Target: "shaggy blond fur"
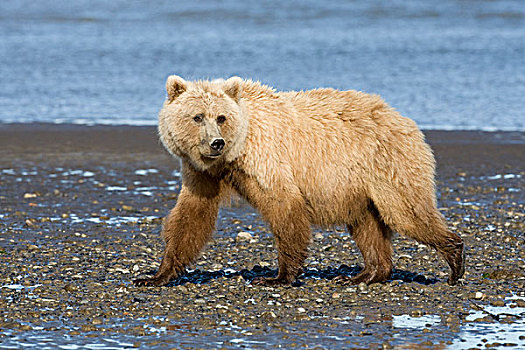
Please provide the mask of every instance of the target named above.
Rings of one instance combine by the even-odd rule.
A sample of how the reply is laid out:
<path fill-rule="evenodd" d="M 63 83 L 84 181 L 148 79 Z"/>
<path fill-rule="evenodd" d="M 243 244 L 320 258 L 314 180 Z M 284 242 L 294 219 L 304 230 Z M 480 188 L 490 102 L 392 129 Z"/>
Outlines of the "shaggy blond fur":
<path fill-rule="evenodd" d="M 463 243 L 459 236 L 449 231 L 436 207 L 434 176 L 434 157 L 422 134 L 413 121 L 400 115 L 379 97 L 360 92 L 323 89 L 300 92 L 277 92 L 259 83 L 234 77 L 227 80 L 188 82 L 173 75 L 167 82 L 168 99 L 159 115 L 159 131 L 162 142 L 171 153 L 182 158 L 184 173 L 182 190 L 176 206 L 166 218 L 163 231 L 166 242 L 164 257 L 158 272 L 153 278 L 137 280 L 138 285 L 163 285 L 179 275 L 186 265 L 194 261 L 212 234 L 221 198 L 232 189 L 254 206 L 268 222 L 274 234 L 279 254 L 279 273 L 275 279 L 258 279 L 255 283 L 271 285 L 292 283 L 302 267 L 311 235 L 311 225 L 346 225 L 363 255 L 366 267 L 358 275 L 345 281 L 351 283 L 373 283 L 388 280 L 392 270 L 392 232 L 396 231 L 434 248 L 444 257 L 451 269 L 449 283 L 454 285 L 464 272 Z M 224 146 L 220 149 L 215 140 L 224 140 Z"/>

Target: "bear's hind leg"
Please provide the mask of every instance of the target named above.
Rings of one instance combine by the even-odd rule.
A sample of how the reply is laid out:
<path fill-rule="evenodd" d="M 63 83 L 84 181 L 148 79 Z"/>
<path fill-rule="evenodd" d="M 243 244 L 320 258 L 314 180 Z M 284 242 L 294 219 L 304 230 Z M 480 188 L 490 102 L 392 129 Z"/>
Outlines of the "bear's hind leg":
<path fill-rule="evenodd" d="M 463 276 L 465 259 L 464 254 L 464 247 L 462 239 L 456 234 L 450 231 L 447 227 L 444 218 L 430 199 L 426 200 L 400 201 L 403 196 L 399 196 L 390 198 L 383 196 L 383 201 L 373 200 L 376 204 L 381 216 L 386 223 L 399 233 L 410 237 L 421 243 L 433 248 L 445 259 L 451 270 L 448 280 L 449 285 L 455 285 L 459 279 Z M 404 198 L 411 198 L 409 195 Z M 384 191 L 385 195 L 389 191 Z"/>
<path fill-rule="evenodd" d="M 356 244 L 361 252 L 365 265 L 364 269 L 354 277 L 339 277 L 338 280 L 344 284 L 357 284 L 364 283 L 369 284 L 386 281 L 391 275 L 392 269 L 392 255 L 393 251 L 392 244 L 392 231 L 380 218 L 375 207 L 371 206 L 365 215 L 358 223 L 348 227 Z"/>
<path fill-rule="evenodd" d="M 450 268 L 450 274 L 447 282 L 451 285 L 455 285 L 459 279 L 463 277 L 465 269 L 464 243 L 458 235 L 450 231 L 447 227 L 442 216 L 436 208 L 434 213 L 430 214 L 428 219 L 415 219 L 419 224 L 417 230 L 400 230 L 400 233 L 404 233 L 422 243 L 435 249 L 446 261 Z"/>

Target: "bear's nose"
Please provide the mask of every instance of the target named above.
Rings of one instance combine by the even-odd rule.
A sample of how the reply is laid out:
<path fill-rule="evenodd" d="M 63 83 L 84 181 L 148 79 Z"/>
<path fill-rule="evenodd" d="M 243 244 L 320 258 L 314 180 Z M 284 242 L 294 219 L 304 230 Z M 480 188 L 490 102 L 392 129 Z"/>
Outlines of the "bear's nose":
<path fill-rule="evenodd" d="M 223 148 L 225 144 L 225 142 L 223 139 L 219 138 L 214 140 L 213 140 L 210 146 L 213 150 L 217 151 L 221 151 Z"/>

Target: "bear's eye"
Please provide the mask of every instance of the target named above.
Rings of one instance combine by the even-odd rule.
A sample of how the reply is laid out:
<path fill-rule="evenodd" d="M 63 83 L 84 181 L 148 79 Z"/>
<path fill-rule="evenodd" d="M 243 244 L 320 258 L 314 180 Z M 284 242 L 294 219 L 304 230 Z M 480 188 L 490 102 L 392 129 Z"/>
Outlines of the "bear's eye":
<path fill-rule="evenodd" d="M 220 115 L 219 117 L 218 115 L 217 122 L 218 124 L 222 124 L 226 121 L 226 117 L 224 115 Z"/>
<path fill-rule="evenodd" d="M 203 122 L 202 121 L 203 119 L 203 115 L 201 114 L 199 114 L 195 116 L 194 115 L 193 120 L 197 123 Z"/>

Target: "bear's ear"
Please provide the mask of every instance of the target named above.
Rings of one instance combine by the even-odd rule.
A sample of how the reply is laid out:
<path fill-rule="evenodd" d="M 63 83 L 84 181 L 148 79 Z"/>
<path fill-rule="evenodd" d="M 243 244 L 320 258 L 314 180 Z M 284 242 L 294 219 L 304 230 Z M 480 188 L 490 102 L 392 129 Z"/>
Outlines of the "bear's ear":
<path fill-rule="evenodd" d="M 239 102 L 242 92 L 242 85 L 243 81 L 242 78 L 234 76 L 228 79 L 224 82 L 224 92 L 236 102 Z"/>
<path fill-rule="evenodd" d="M 175 75 L 172 75 L 168 77 L 166 84 L 166 88 L 168 96 L 168 100 L 171 102 L 180 95 L 187 90 L 187 83 L 184 79 L 180 77 Z"/>

